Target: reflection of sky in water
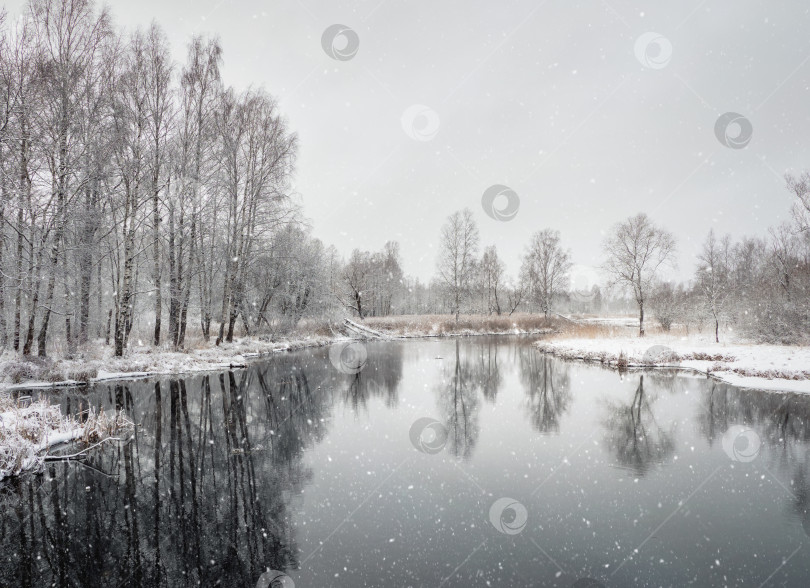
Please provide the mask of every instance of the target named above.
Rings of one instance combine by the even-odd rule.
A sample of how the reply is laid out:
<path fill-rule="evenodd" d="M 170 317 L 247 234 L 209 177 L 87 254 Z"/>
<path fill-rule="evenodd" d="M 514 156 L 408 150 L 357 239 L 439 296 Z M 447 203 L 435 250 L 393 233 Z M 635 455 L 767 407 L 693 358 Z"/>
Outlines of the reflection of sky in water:
<path fill-rule="evenodd" d="M 662 372 L 618 372 L 545 358 L 526 345 L 526 339 L 474 338 L 368 344 L 368 363 L 359 375 L 343 374 L 331 366 L 326 349 L 289 354 L 247 371 L 190 378 L 181 384 L 142 382 L 63 395 L 63 406 L 75 412 L 90 403 L 127 405 L 141 425 L 133 442 L 94 455 L 90 464 L 115 478 L 74 463 L 53 466 L 54 481 L 28 477 L 4 491 L 2 585 L 38 585 L 61 580 L 88 585 L 237 585 L 252 586 L 265 568 L 286 570 L 298 586 L 471 586 L 570 586 L 577 578 L 592 577 L 606 586 L 761 585 L 805 585 L 810 573 L 804 528 L 808 520 L 807 427 L 810 399 L 736 390 L 703 378 Z M 409 438 L 412 424 L 424 416 L 437 420 L 447 435 L 445 448 L 437 454 L 416 451 Z M 734 425 L 745 424 L 763 445 L 747 464 L 744 438 L 723 448 L 723 434 Z"/>

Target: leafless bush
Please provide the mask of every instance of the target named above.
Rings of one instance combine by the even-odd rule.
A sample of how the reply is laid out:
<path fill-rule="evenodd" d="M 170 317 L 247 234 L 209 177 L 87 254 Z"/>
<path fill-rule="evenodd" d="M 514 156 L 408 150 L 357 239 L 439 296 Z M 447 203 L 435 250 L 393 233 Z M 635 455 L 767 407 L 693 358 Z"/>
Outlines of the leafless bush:
<path fill-rule="evenodd" d="M 52 446 L 71 441 L 87 443 L 97 442 L 128 429 L 133 426 L 123 411 L 111 413 L 90 409 L 82 423 L 74 417 L 62 415 L 58 405 L 49 403 L 46 399 L 41 399 L 23 407 L 9 394 L 3 392 L 0 396 L 0 479 L 26 471 L 41 468 L 45 458 L 45 452 Z"/>
<path fill-rule="evenodd" d="M 78 382 L 87 382 L 94 378 L 96 378 L 98 374 L 98 368 L 94 367 L 87 367 L 78 369 L 71 370 L 68 374 L 68 379 Z"/>

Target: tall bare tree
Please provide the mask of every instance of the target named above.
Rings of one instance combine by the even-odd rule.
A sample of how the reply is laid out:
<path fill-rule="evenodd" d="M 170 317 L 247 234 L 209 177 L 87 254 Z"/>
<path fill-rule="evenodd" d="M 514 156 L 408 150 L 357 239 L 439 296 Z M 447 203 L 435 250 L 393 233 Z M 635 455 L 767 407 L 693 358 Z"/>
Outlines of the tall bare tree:
<path fill-rule="evenodd" d="M 805 232 L 810 231 L 810 172 L 805 171 L 797 176 L 793 176 L 789 174 L 785 176 L 788 189 L 796 198 L 792 209 L 794 218 L 800 231 Z"/>
<path fill-rule="evenodd" d="M 162 297 L 162 270 L 161 219 L 163 214 L 162 195 L 168 181 L 166 169 L 168 165 L 170 133 L 172 128 L 175 107 L 171 85 L 173 68 L 168 42 L 164 32 L 157 24 L 153 23 L 146 34 L 145 45 L 145 69 L 147 125 L 150 143 L 149 174 L 149 188 L 151 199 L 153 261 L 152 276 L 155 297 L 153 343 L 156 347 L 161 341 Z"/>
<path fill-rule="evenodd" d="M 525 272 L 528 278 L 530 291 L 535 301 L 543 312 L 546 318 L 548 318 L 554 298 L 569 287 L 569 274 L 572 264 L 570 260 L 570 253 L 562 248 L 559 232 L 551 229 L 545 229 L 533 235 L 524 259 Z"/>
<path fill-rule="evenodd" d="M 706 305 L 714 320 L 716 342 L 719 343 L 719 326 L 726 302 L 730 293 L 730 261 L 731 249 L 730 238 L 727 234 L 721 241 L 717 239 L 712 228 L 705 240 L 698 258 L 698 265 L 696 273 L 696 282 L 705 300 Z"/>
<path fill-rule="evenodd" d="M 238 96 L 230 90 L 222 95 L 222 113 L 218 121 L 218 134 L 221 144 L 219 155 L 223 177 L 221 187 L 225 212 L 222 216 L 225 243 L 224 278 L 220 324 L 216 343 L 233 340 L 235 321 L 242 314 L 246 331 L 249 327 L 245 310 L 245 281 L 254 257 L 256 242 L 264 234 L 269 234 L 283 225 L 293 210 L 289 205 L 289 179 L 293 169 L 297 148 L 297 136 L 288 131 L 286 121 L 278 114 L 276 101 L 262 91 L 250 90 Z"/>
<path fill-rule="evenodd" d="M 493 313 L 501 315 L 501 298 L 505 271 L 505 265 L 500 259 L 498 255 L 496 246 L 492 245 L 485 248 L 479 267 L 480 278 L 485 295 L 486 303 L 486 311 L 489 315 Z"/>
<path fill-rule="evenodd" d="M 438 268 L 439 275 L 445 287 L 449 290 L 452 306 L 452 312 L 458 320 L 462 304 L 470 289 L 473 268 L 475 264 L 480 239 L 478 229 L 470 209 L 466 208 L 450 215 L 441 229 L 439 249 Z"/>
<path fill-rule="evenodd" d="M 606 260 L 603 267 L 611 279 L 611 283 L 627 288 L 632 292 L 639 309 L 639 336 L 645 336 L 644 320 L 645 316 L 645 304 L 657 277 L 663 266 L 675 264 L 676 241 L 673 235 L 664 229 L 655 225 L 646 214 L 641 213 L 614 226 L 603 244 Z"/>
<path fill-rule="evenodd" d="M 181 112 L 172 177 L 173 186 L 168 195 L 168 239 L 167 248 L 169 283 L 169 316 L 168 335 L 173 347 L 180 347 L 184 344 L 190 295 L 195 268 L 204 274 L 200 289 L 204 337 L 207 341 L 211 312 L 211 283 L 214 278 L 209 266 L 214 260 L 203 257 L 203 265 L 194 265 L 200 260 L 198 239 L 204 239 L 205 232 L 210 232 L 209 239 L 216 239 L 218 234 L 217 201 L 205 187 L 212 178 L 215 144 L 215 117 L 220 108 L 221 92 L 220 70 L 222 59 L 222 50 L 218 40 L 196 36 L 189 43 L 187 62 L 181 73 L 180 106 Z M 213 220 L 204 229 L 199 226 L 205 208 Z"/>
<path fill-rule="evenodd" d="M 2 271 L 5 246 L 6 205 L 10 201 L 13 185 L 13 168 L 7 160 L 10 153 L 9 144 L 9 137 L 11 114 L 13 101 L 13 88 L 11 77 L 7 75 L 7 70 L 0 61 L 0 269 Z M 0 344 L 4 349 L 8 343 L 8 327 L 6 321 L 6 310 L 5 306 L 6 290 L 6 274 L 0 270 Z M 5 27 L 6 13 L 4 8 L 0 8 L 0 54 L 7 53 L 9 49 Z"/>
<path fill-rule="evenodd" d="M 116 285 L 114 327 L 115 356 L 122 356 L 133 320 L 137 257 L 140 247 L 137 241 L 140 225 L 145 222 L 144 209 L 149 198 L 149 146 L 147 96 L 149 84 L 147 70 L 147 50 L 145 37 L 139 32 L 132 36 L 125 53 L 121 73 L 116 82 L 116 91 L 114 100 L 116 145 L 114 156 L 116 169 L 121 188 L 117 193 L 113 193 L 114 200 L 110 208 L 115 220 L 115 238 L 118 243 L 115 249 L 114 280 Z"/>
<path fill-rule="evenodd" d="M 60 258 L 64 245 L 63 241 L 67 227 L 69 206 L 80 191 L 85 178 L 78 173 L 83 151 L 88 146 L 81 141 L 81 135 L 76 120 L 83 115 L 82 103 L 88 76 L 94 76 L 97 69 L 103 43 L 113 33 L 108 13 L 104 8 L 97 14 L 91 0 L 33 0 L 29 5 L 33 20 L 36 41 L 42 52 L 39 66 L 44 86 L 41 114 L 45 154 L 51 177 L 51 198 L 54 203 L 49 216 L 47 232 L 50 238 L 48 258 L 48 272 L 42 308 L 43 314 L 37 341 L 38 355 L 45 356 L 48 331 Z M 66 338 L 70 344 L 70 324 L 68 320 Z"/>

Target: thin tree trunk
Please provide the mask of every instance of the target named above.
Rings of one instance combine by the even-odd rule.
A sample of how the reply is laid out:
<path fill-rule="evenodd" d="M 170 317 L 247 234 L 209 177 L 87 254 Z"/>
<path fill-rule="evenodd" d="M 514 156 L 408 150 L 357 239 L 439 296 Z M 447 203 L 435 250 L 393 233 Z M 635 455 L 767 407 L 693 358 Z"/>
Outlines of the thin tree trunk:
<path fill-rule="evenodd" d="M 153 178 L 154 187 L 153 193 L 153 273 L 155 304 L 155 321 L 153 337 L 153 346 L 160 346 L 162 303 L 161 268 L 159 233 L 160 220 L 159 201 L 159 190 L 157 186 L 157 178 Z"/>
<path fill-rule="evenodd" d="M 23 355 L 30 355 L 34 337 L 36 313 L 38 307 L 39 295 L 40 291 L 39 282 L 34 276 L 39 276 L 41 268 L 41 251 L 36 252 L 36 262 L 31 268 L 33 257 L 29 263 L 29 273 L 28 280 L 29 292 L 33 292 L 29 309 L 28 318 L 28 323 L 25 341 L 23 347 Z"/>
<path fill-rule="evenodd" d="M 96 222 L 98 195 L 97 189 L 93 187 L 86 190 L 86 206 L 85 211 L 86 217 L 82 228 L 79 270 L 79 328 L 78 339 L 80 344 L 86 344 L 88 337 L 92 273 L 93 267 L 93 252 L 96 229 Z"/>
<path fill-rule="evenodd" d="M 172 345 L 176 347 L 177 339 L 178 318 L 177 273 L 176 260 L 177 250 L 175 233 L 174 206 L 172 203 L 169 212 L 169 233 L 168 240 L 169 280 L 169 295 L 170 300 L 168 336 Z"/>
<path fill-rule="evenodd" d="M 196 212 L 193 210 L 191 228 L 189 252 L 188 275 L 183 281 L 184 287 L 180 313 L 179 330 L 177 347 L 183 347 L 187 324 L 187 313 L 190 300 L 191 286 L 193 276 L 192 276 L 194 265 L 193 261 L 195 256 L 196 236 Z"/>
<path fill-rule="evenodd" d="M 130 320 L 132 309 L 132 293 L 134 258 L 134 230 L 132 226 L 134 219 L 128 219 L 131 226 L 127 227 L 127 218 L 131 212 L 128 201 L 124 224 L 124 265 L 123 278 L 118 298 L 119 302 L 115 323 L 115 356 L 119 357 L 123 355 L 130 326 Z"/>
<path fill-rule="evenodd" d="M 59 252 L 66 221 L 66 206 L 68 174 L 68 148 L 67 144 L 69 123 L 68 118 L 67 105 L 63 99 L 61 106 L 62 111 L 60 119 L 58 161 L 58 174 L 55 180 L 57 191 L 56 223 L 57 229 L 54 235 L 51 251 L 51 265 L 46 292 L 43 318 L 38 338 L 38 354 L 41 358 L 46 356 L 47 335 L 55 286 L 55 282 L 59 259 Z"/>
<path fill-rule="evenodd" d="M 24 243 L 22 230 L 23 218 L 22 204 L 20 206 L 17 217 L 17 225 L 16 276 L 17 284 L 15 296 L 13 347 L 15 351 L 19 351 L 20 345 L 21 315 L 23 282 L 23 259 Z"/>
<path fill-rule="evenodd" d="M 8 342 L 8 336 L 5 312 L 5 300 L 6 294 L 5 290 L 6 284 L 4 271 L 0 271 L 0 340 L 0 345 L 5 348 Z M 8 200 L 7 189 L 5 180 L 3 180 L 2 189 L 2 203 L 0 203 L 0 227 L 4 227 L 5 223 L 5 204 Z M 5 244 L 2 231 L 0 234 L 0 270 L 3 266 L 3 253 L 5 248 Z"/>
<path fill-rule="evenodd" d="M 644 303 L 640 301 L 639 306 L 639 313 L 640 311 L 639 320 L 639 337 L 645 337 L 644 320 Z"/>
<path fill-rule="evenodd" d="M 111 307 L 108 312 L 107 322 L 105 332 L 105 345 L 109 346 L 110 342 L 110 338 L 112 322 L 113 310 Z"/>
<path fill-rule="evenodd" d="M 64 291 L 65 326 L 65 335 L 67 351 L 68 356 L 71 358 L 75 350 L 74 347 L 74 340 L 72 330 L 72 324 L 71 320 L 72 316 L 72 302 L 70 294 L 70 286 L 66 278 L 63 285 Z"/>

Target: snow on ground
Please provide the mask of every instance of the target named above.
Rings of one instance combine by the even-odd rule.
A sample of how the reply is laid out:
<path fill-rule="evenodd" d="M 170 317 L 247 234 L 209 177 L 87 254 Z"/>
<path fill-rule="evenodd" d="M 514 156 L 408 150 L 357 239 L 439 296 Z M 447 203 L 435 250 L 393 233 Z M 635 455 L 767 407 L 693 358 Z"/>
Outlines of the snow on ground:
<path fill-rule="evenodd" d="M 683 336 L 656 334 L 641 339 L 634 335 L 632 325 L 637 325 L 637 320 L 626 317 L 600 317 L 546 321 L 539 315 L 517 314 L 513 316 L 461 316 L 458 322 L 448 315 L 427 315 L 369 318 L 359 326 L 368 331 L 379 331 L 387 338 L 395 338 L 497 334 L 549 334 L 555 330 L 568 330 L 573 321 L 576 325 L 566 339 L 564 334 L 537 343 L 540 349 L 569 359 L 583 359 L 616 365 L 623 353 L 631 366 L 640 364 L 661 365 L 660 362 L 643 362 L 645 352 L 654 345 L 666 345 L 674 350 L 681 366 L 708 373 L 739 386 L 810 393 L 810 348 L 772 345 L 757 345 L 739 341 L 715 344 L 709 334 Z M 134 343 L 121 358 L 113 357 L 112 348 L 98 341 L 84 349 L 73 359 L 40 360 L 35 358 L 23 359 L 9 351 L 0 357 L 0 372 L 5 376 L 0 385 L 1 390 L 70 386 L 79 383 L 220 370 L 244 366 L 251 361 L 277 352 L 327 345 L 350 339 L 334 331 L 332 335 L 306 333 L 274 342 L 265 338 L 245 337 L 217 346 L 210 342 L 179 351 Z M 581 337 L 586 331 L 591 337 Z"/>
<path fill-rule="evenodd" d="M 277 341 L 253 337 L 243 337 L 216 347 L 213 342 L 198 344 L 191 348 L 178 351 L 134 343 L 125 352 L 124 357 L 114 357 L 112 348 L 97 341 L 79 352 L 74 359 L 51 359 L 25 358 L 8 351 L 0 359 L 0 372 L 5 377 L 0 384 L 0 390 L 60 387 L 102 381 L 142 378 L 158 375 L 179 374 L 220 370 L 244 366 L 251 361 L 274 353 L 327 345 L 351 339 L 336 332 L 333 336 L 308 334 Z M 415 324 L 410 318 L 397 320 L 380 330 L 383 338 L 396 337 L 455 336 L 460 335 L 542 333 L 551 329 L 524 328 L 513 320 L 502 319 L 497 324 L 455 323 L 445 315 L 442 321 L 421 321 Z M 360 327 L 373 336 L 379 326 L 372 321 L 366 321 Z"/>
<path fill-rule="evenodd" d="M 242 338 L 230 343 L 224 343 L 218 347 L 212 344 L 197 348 L 179 351 L 135 345 L 127 349 L 123 357 L 114 357 L 112 348 L 98 344 L 83 351 L 74 359 L 40 360 L 36 358 L 25 360 L 14 354 L 9 353 L 0 358 L 0 370 L 6 377 L 6 381 L 0 383 L 0 390 L 25 389 L 75 385 L 79 383 L 148 377 L 154 375 L 177 374 L 219 370 L 245 366 L 249 361 L 272 353 L 329 344 L 344 339 L 340 337 L 311 336 L 299 339 L 275 342 L 253 338 Z"/>
<path fill-rule="evenodd" d="M 616 366 L 621 358 L 627 361 L 628 367 L 647 365 L 657 366 L 676 365 L 706 373 L 736 386 L 768 390 L 810 393 L 810 347 L 754 344 L 743 342 L 715 343 L 710 335 L 673 336 L 669 335 L 652 335 L 641 338 L 631 335 L 623 335 L 612 338 L 567 338 L 561 337 L 537 342 L 536 346 L 541 350 L 563 358 L 595 361 Z M 669 347 L 675 355 L 668 355 L 659 348 L 650 350 L 655 346 Z"/>
<path fill-rule="evenodd" d="M 583 318 L 577 319 L 577 322 L 583 323 L 613 326 L 634 327 L 638 328 L 639 322 L 638 317 L 585 317 Z"/>
<path fill-rule="evenodd" d="M 142 378 L 157 375 L 178 374 L 220 370 L 244 366 L 250 361 L 278 352 L 321 346 L 351 339 L 337 332 L 344 326 L 336 327 L 331 335 L 315 334 L 308 332 L 291 335 L 288 339 L 273 341 L 266 338 L 244 337 L 217 346 L 211 341 L 207 343 L 200 341 L 183 350 L 175 351 L 167 347 L 157 348 L 134 341 L 121 357 L 114 357 L 112 348 L 97 341 L 89 344 L 72 359 L 59 358 L 55 359 L 22 358 L 11 351 L 0 356 L 0 372 L 4 377 L 0 384 L 0 390 L 40 388 L 65 386 L 109 380 Z M 542 316 L 517 314 L 511 317 L 462 316 L 458 322 L 450 315 L 429 315 L 368 318 L 360 324 L 352 321 L 354 335 L 376 338 L 438 337 L 493 334 L 545 334 L 553 330 Z"/>
<path fill-rule="evenodd" d="M 461 315 L 457 321 L 453 315 L 405 315 L 382 317 L 367 317 L 364 322 L 366 326 L 380 331 L 389 336 L 408 338 L 516 334 L 544 334 L 552 332 L 559 322 L 555 317 L 547 321 L 542 315 L 522 313 L 515 313 L 511 315 Z"/>

